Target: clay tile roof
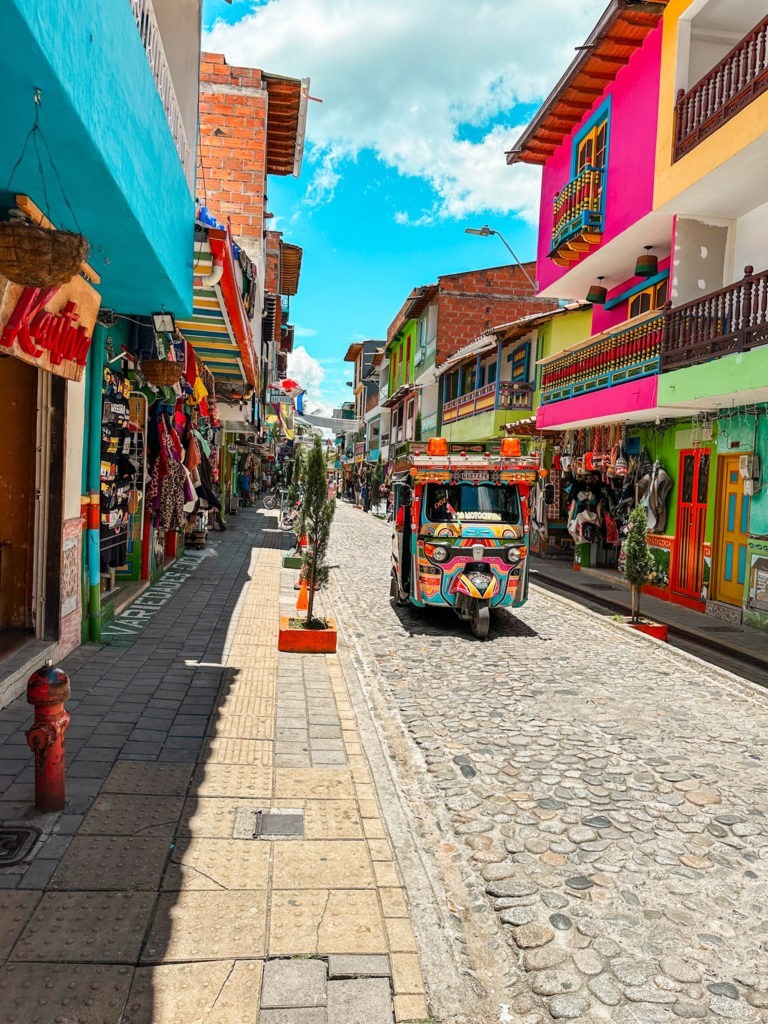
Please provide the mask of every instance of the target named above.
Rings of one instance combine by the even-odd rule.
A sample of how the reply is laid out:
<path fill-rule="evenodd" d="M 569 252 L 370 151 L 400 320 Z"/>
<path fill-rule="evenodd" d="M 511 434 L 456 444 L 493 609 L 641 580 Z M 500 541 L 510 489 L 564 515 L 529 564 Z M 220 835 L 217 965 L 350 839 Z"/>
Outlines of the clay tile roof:
<path fill-rule="evenodd" d="M 303 250 L 296 245 L 285 243 L 281 239 L 280 243 L 279 278 L 279 291 L 282 296 L 294 296 L 298 290 Z"/>
<path fill-rule="evenodd" d="M 519 140 L 506 155 L 508 164 L 519 162 L 544 164 L 603 93 L 607 85 L 641 45 L 648 34 L 657 24 L 669 0 L 612 0 L 595 28 L 564 75 L 536 114 Z"/>
<path fill-rule="evenodd" d="M 299 176 L 303 155 L 307 104 L 309 89 L 309 79 L 296 79 L 263 73 L 263 82 L 268 94 L 267 121 L 266 168 L 267 174 Z"/>

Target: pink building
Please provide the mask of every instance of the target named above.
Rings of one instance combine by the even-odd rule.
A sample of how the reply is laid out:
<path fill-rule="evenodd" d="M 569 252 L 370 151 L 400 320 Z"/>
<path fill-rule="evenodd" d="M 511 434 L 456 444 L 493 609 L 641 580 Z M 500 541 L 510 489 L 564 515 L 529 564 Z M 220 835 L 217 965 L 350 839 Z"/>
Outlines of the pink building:
<path fill-rule="evenodd" d="M 663 13 L 665 4 L 613 0 L 571 65 L 508 156 L 508 163 L 525 162 L 543 166 L 537 268 L 541 296 L 593 300 L 592 336 L 560 353 L 553 353 L 541 364 L 542 402 L 536 421 L 540 427 L 588 426 L 609 420 L 646 421 L 656 406 L 662 318 L 654 313 L 667 299 L 672 227 L 671 217 L 653 211 Z M 646 262 L 641 274 L 635 273 L 639 256 Z"/>

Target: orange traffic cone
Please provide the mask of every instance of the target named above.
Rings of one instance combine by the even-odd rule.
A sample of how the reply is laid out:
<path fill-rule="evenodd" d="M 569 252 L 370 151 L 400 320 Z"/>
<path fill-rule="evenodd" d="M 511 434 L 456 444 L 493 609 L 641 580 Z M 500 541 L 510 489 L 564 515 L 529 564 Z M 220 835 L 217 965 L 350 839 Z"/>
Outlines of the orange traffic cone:
<path fill-rule="evenodd" d="M 301 584 L 296 604 L 296 610 L 303 611 L 308 609 L 308 589 L 306 581 L 301 581 Z"/>

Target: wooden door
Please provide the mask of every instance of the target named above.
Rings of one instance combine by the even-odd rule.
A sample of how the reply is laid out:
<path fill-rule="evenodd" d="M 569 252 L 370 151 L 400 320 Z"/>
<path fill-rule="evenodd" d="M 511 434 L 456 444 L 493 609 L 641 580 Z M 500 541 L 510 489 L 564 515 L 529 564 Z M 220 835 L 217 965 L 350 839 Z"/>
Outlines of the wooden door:
<path fill-rule="evenodd" d="M 37 422 L 37 369 L 11 356 L 0 359 L 0 403 L 6 426 L 4 439 L 0 447 L 0 630 L 29 630 L 33 627 L 32 612 L 34 568 L 35 476 L 36 466 L 35 457 Z"/>
<path fill-rule="evenodd" d="M 743 493 L 744 482 L 739 473 L 739 455 L 726 455 L 718 458 L 718 491 L 715 530 L 713 575 L 714 595 L 717 600 L 737 606 L 742 606 L 747 567 L 747 533 L 749 518 L 750 498 Z"/>
<path fill-rule="evenodd" d="M 693 449 L 680 452 L 677 518 L 677 534 L 672 579 L 672 590 L 688 597 L 700 599 L 702 594 L 704 558 L 703 553 L 706 523 L 707 498 L 709 481 L 710 449 Z"/>

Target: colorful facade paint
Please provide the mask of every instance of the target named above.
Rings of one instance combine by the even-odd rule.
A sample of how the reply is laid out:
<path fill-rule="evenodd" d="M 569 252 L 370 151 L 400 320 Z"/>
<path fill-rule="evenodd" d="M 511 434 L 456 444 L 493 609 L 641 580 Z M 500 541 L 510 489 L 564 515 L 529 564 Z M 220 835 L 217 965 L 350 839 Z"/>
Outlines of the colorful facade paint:
<path fill-rule="evenodd" d="M 555 196 L 578 175 L 578 143 L 590 127 L 603 119 L 607 125 L 607 140 L 603 178 L 602 229 L 601 247 L 618 237 L 653 208 L 655 142 L 657 128 L 659 76 L 662 31 L 660 26 L 650 33 L 642 46 L 618 72 L 592 107 L 544 166 L 542 177 L 537 272 L 541 293 L 555 294 L 557 282 L 569 272 L 547 258 L 552 245 L 553 227 L 553 203 Z M 625 186 L 630 179 L 633 187 Z"/>
<path fill-rule="evenodd" d="M 764 152 L 766 146 L 765 127 L 768 122 L 768 91 L 738 106 L 735 115 L 679 159 L 673 161 L 677 90 L 690 88 L 714 62 L 712 54 L 703 52 L 704 44 L 691 39 L 691 29 L 698 15 L 706 18 L 713 5 L 695 5 L 689 0 L 669 0 L 664 14 L 659 95 L 659 119 L 655 163 L 654 208 L 662 207 L 735 161 L 741 164 L 741 158 L 750 147 L 759 147 Z M 709 36 L 717 35 L 718 28 L 723 38 L 710 43 L 708 49 L 719 45 L 719 54 L 724 56 L 734 46 L 734 37 L 741 33 L 745 35 L 765 17 L 765 5 L 744 5 L 738 13 L 726 4 L 715 15 L 720 24 L 709 24 Z M 755 166 L 756 173 L 764 179 L 764 170 Z M 702 52 L 696 53 L 697 45 Z"/>
<path fill-rule="evenodd" d="M 189 181 L 129 2 L 104 4 L 96 0 L 83 0 L 74 19 L 70 7 L 55 0 L 8 0 L 0 6 L 0 33 L 14 44 L 6 46 L 1 76 L 3 87 L 4 142 L 0 176 L 6 182 L 36 116 L 32 84 L 41 91 L 40 120 L 69 204 L 58 189 L 49 184 L 50 217 L 57 227 L 79 230 L 91 241 L 90 263 L 101 276 L 102 305 L 146 315 L 165 307 L 180 315 L 191 313 L 194 200 Z M 14 177 L 13 188 L 28 195 L 40 206 L 44 206 L 37 163 L 28 155 Z M 187 163 L 195 166 L 196 113 L 184 148 Z"/>

